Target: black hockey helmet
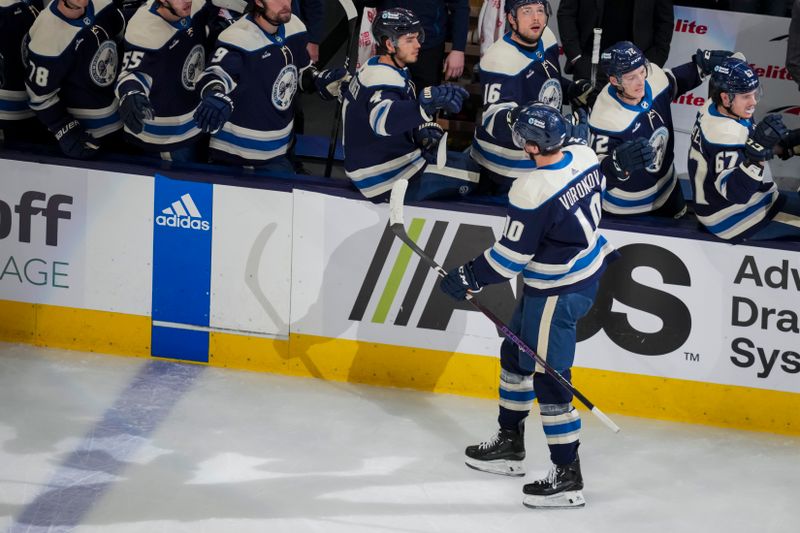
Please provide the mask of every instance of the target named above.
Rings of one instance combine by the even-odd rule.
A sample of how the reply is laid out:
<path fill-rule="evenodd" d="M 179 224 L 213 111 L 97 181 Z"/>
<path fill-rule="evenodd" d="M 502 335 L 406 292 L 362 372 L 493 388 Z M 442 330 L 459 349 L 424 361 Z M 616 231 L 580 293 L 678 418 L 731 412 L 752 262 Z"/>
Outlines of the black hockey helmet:
<path fill-rule="evenodd" d="M 644 54 L 636 45 L 629 41 L 620 41 L 609 47 L 601 53 L 600 60 L 600 67 L 607 76 L 613 76 L 619 79 L 625 74 L 635 70 L 644 65 L 646 68 L 649 64 Z"/>
<path fill-rule="evenodd" d="M 533 102 L 517 108 L 512 112 L 511 122 L 512 136 L 515 145 L 519 148 L 524 149 L 525 145 L 529 142 L 537 145 L 543 155 L 547 155 L 561 148 L 566 139 L 567 129 L 566 119 L 552 106 L 539 102 Z"/>
<path fill-rule="evenodd" d="M 378 13 L 373 23 L 372 32 L 379 48 L 385 49 L 385 40 L 389 40 L 396 48 L 399 38 L 405 35 L 416 33 L 418 34 L 418 40 L 421 45 L 424 41 L 425 35 L 421 20 L 417 16 L 413 11 L 403 8 L 389 8 Z"/>
<path fill-rule="evenodd" d="M 541 4 L 545 7 L 545 12 L 548 18 L 548 21 L 552 13 L 551 7 L 548 0 L 507 0 L 505 4 L 505 10 L 506 14 L 511 13 L 513 17 L 516 17 L 517 9 L 525 5 L 534 4 Z"/>

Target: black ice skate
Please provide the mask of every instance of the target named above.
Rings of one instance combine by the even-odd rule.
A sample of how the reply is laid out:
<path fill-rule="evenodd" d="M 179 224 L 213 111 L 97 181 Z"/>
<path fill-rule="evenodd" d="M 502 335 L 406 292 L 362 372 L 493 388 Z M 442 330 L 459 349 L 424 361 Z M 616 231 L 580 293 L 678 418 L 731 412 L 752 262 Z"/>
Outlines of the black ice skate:
<path fill-rule="evenodd" d="M 523 490 L 524 496 L 523 503 L 526 507 L 537 508 L 573 508 L 584 507 L 585 501 L 582 494 L 583 484 L 579 459 L 568 465 L 554 465 L 546 477 L 529 484 L 524 485 Z"/>
<path fill-rule="evenodd" d="M 522 462 L 525 458 L 524 435 L 513 430 L 499 429 L 497 433 L 487 441 L 478 445 L 468 446 L 465 451 L 466 457 L 465 461 L 466 465 L 474 469 L 490 473 L 512 476 L 525 476 L 524 466 Z"/>

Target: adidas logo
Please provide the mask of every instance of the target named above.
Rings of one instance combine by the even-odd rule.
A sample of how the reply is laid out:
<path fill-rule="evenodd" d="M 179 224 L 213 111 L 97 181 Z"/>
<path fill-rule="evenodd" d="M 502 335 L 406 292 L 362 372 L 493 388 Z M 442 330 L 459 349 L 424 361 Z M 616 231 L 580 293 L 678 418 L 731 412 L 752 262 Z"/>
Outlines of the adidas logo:
<path fill-rule="evenodd" d="M 156 217 L 156 224 L 163 226 L 208 231 L 210 228 L 209 222 L 202 220 L 202 215 L 188 192 L 182 196 L 168 207 L 162 210 L 162 214 Z"/>

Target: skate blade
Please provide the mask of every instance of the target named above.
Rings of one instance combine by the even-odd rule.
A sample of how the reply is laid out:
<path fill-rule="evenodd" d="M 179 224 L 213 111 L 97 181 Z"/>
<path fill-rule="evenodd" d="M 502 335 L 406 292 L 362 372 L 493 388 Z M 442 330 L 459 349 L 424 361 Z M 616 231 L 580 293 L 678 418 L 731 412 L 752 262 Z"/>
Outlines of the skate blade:
<path fill-rule="evenodd" d="M 541 496 L 525 495 L 523 501 L 523 505 L 530 508 L 541 509 L 562 509 L 581 508 L 585 506 L 585 501 L 581 491 L 566 491 L 564 492 L 548 496 Z"/>
<path fill-rule="evenodd" d="M 495 474 L 516 477 L 523 477 L 525 474 L 524 464 L 520 461 L 500 460 L 486 461 L 475 460 L 467 457 L 464 463 L 471 468 L 480 471 Z"/>

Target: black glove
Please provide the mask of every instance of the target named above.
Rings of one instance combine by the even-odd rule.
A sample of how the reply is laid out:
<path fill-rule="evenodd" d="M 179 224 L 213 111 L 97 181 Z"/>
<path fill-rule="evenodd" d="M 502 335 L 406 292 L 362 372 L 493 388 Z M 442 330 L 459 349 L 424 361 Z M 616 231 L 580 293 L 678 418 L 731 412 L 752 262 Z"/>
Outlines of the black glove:
<path fill-rule="evenodd" d="M 95 140 L 81 125 L 77 120 L 73 119 L 72 121 L 68 122 L 57 131 L 55 133 L 55 137 L 58 142 L 63 153 L 71 158 L 80 159 L 88 159 L 93 157 L 97 154 L 99 147 Z"/>
<path fill-rule="evenodd" d="M 567 131 L 565 146 L 580 144 L 581 145 L 588 145 L 590 133 L 588 122 L 588 113 L 580 107 L 572 116 L 566 117 Z"/>
<path fill-rule="evenodd" d="M 591 108 L 600 92 L 601 88 L 599 87 L 593 87 L 590 81 L 585 79 L 577 79 L 569 86 L 567 95 L 571 106 L 575 111 L 578 108 Z"/>
<path fill-rule="evenodd" d="M 414 130 L 413 135 L 415 143 L 421 150 L 423 156 L 428 163 L 436 163 L 438 144 L 444 134 L 443 128 L 437 122 L 427 122 L 419 126 L 418 130 Z"/>
<path fill-rule="evenodd" d="M 792 130 L 785 136 L 779 144 L 782 149 L 780 156 L 782 160 L 787 160 L 793 156 L 800 155 L 800 128 Z"/>
<path fill-rule="evenodd" d="M 129 92 L 122 97 L 119 107 L 119 114 L 126 128 L 136 134 L 141 133 L 143 129 L 145 119 L 152 120 L 154 116 L 154 111 L 151 106 L 148 98 L 144 93 L 138 92 Z"/>
<path fill-rule="evenodd" d="M 430 116 L 434 115 L 438 109 L 443 109 L 451 113 L 458 113 L 463 105 L 463 101 L 469 97 L 469 93 L 462 87 L 458 85 L 448 83 L 443 85 L 426 87 L 419 97 L 419 103 L 424 112 Z"/>
<path fill-rule="evenodd" d="M 647 167 L 653 163 L 656 154 L 646 138 L 637 138 L 625 142 L 617 146 L 611 154 L 613 171 L 619 181 L 623 181 L 627 180 L 632 172 Z"/>
<path fill-rule="evenodd" d="M 446 276 L 442 278 L 440 285 L 440 289 L 445 293 L 457 300 L 465 300 L 468 291 L 473 292 L 479 292 L 482 288 L 476 280 L 472 268 L 471 262 L 451 270 Z"/>
<path fill-rule="evenodd" d="M 323 100 L 331 100 L 340 97 L 342 85 L 348 83 L 351 77 L 347 70 L 340 67 L 341 68 L 330 69 L 319 71 L 314 78 L 314 83 L 316 88 Z"/>
<path fill-rule="evenodd" d="M 730 57 L 733 53 L 726 50 L 705 50 L 697 49 L 696 54 L 692 55 L 692 60 L 697 66 L 702 76 L 707 76 L 711 74 L 716 66 L 720 65 L 726 58 Z"/>
<path fill-rule="evenodd" d="M 773 148 L 777 145 L 789 135 L 789 131 L 783 123 L 781 116 L 777 114 L 770 114 L 758 123 L 745 144 L 745 154 L 748 160 L 755 162 L 761 162 L 773 158 Z"/>
<path fill-rule="evenodd" d="M 219 131 L 231 116 L 234 108 L 233 102 L 229 96 L 221 92 L 209 92 L 202 99 L 194 115 L 194 118 L 199 128 L 205 132 L 213 134 Z"/>

